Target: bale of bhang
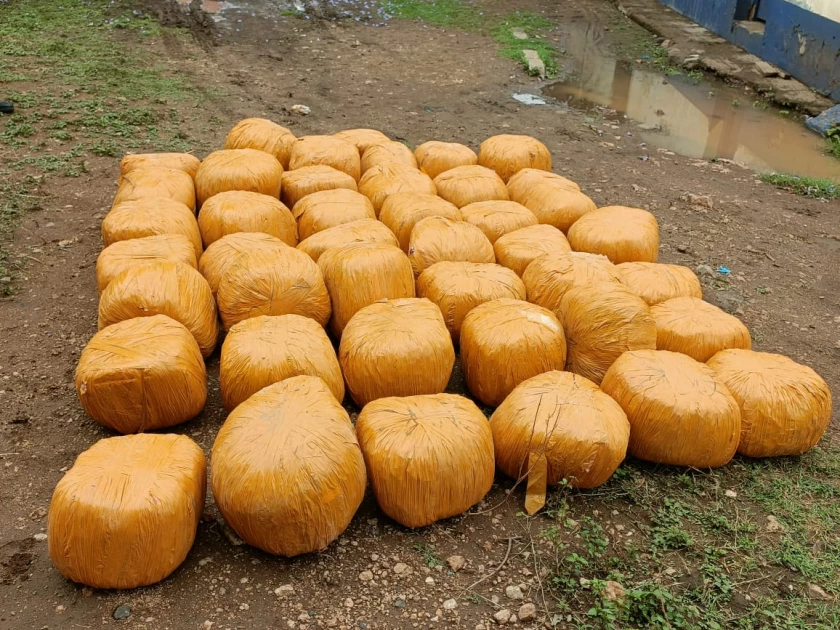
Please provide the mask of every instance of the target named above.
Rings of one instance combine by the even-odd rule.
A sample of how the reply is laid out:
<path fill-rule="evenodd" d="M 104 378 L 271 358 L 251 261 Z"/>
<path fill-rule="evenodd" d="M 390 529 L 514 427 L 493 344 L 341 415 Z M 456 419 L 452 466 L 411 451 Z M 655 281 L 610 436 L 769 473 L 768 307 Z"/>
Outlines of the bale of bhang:
<path fill-rule="evenodd" d="M 414 154 L 419 169 L 434 179 L 442 173 L 460 166 L 469 166 L 478 164 L 478 158 L 475 151 L 462 144 L 436 141 L 430 141 L 416 147 Z"/>
<path fill-rule="evenodd" d="M 146 154 L 128 154 L 123 157 L 120 163 L 120 175 L 123 176 L 134 170 L 148 167 L 157 168 L 164 168 L 181 170 L 188 174 L 193 179 L 201 162 L 198 158 L 191 154 L 187 153 L 148 153 Z"/>
<path fill-rule="evenodd" d="M 573 250 L 605 255 L 615 264 L 630 262 L 656 262 L 658 256 L 659 240 L 659 230 L 657 220 L 651 213 L 641 209 L 618 206 L 610 206 L 587 212 L 568 229 L 568 238 Z"/>
<path fill-rule="evenodd" d="M 218 335 L 216 307 L 209 284 L 197 270 L 185 264 L 166 261 L 151 261 L 123 272 L 110 282 L 100 297 L 98 323 L 100 331 L 106 327 L 128 319 L 158 315 L 165 315 L 181 323 L 192 333 L 204 357 L 209 356 L 215 347 Z"/>
<path fill-rule="evenodd" d="M 329 166 L 320 165 L 301 168 L 283 173 L 282 178 L 282 201 L 293 210 L 296 204 L 307 195 L 322 191 L 341 189 L 357 191 L 357 183 L 350 175 Z"/>
<path fill-rule="evenodd" d="M 98 290 L 100 294 L 107 286 L 111 280 L 122 272 L 143 263 L 158 260 L 164 260 L 183 263 L 195 268 L 197 267 L 195 248 L 192 242 L 185 236 L 178 234 L 162 234 L 116 242 L 103 249 L 98 256 L 95 269 Z"/>
<path fill-rule="evenodd" d="M 359 183 L 359 191 L 370 199 L 378 216 L 383 204 L 389 196 L 403 192 L 408 192 L 433 195 L 437 193 L 436 187 L 430 177 L 416 169 L 399 164 L 389 163 L 383 163 L 368 169 Z"/>
<path fill-rule="evenodd" d="M 207 156 L 198 169 L 195 178 L 195 186 L 199 207 L 215 194 L 235 190 L 255 192 L 279 198 L 281 189 L 281 177 L 284 171 L 282 164 L 271 154 L 254 149 L 227 149 L 214 152 Z"/>
<path fill-rule="evenodd" d="M 264 250 L 277 250 L 288 246 L 281 240 L 268 234 L 262 233 L 237 232 L 223 237 L 210 245 L 202 257 L 198 267 L 199 271 L 207 280 L 215 299 L 221 280 L 230 267 L 234 265 L 238 258 L 242 255 Z"/>
<path fill-rule="evenodd" d="M 547 371 L 563 369 L 566 362 L 567 348 L 563 327 L 551 311 L 521 300 L 507 299 L 498 299 L 481 304 L 470 311 L 463 321 L 460 338 L 460 353 L 462 368 L 469 391 L 485 405 L 494 407 L 500 404 L 517 385 L 534 376 Z"/>
<path fill-rule="evenodd" d="M 640 350 L 623 353 L 607 371 L 601 386 L 602 390 L 618 402 L 627 415 L 631 428 L 628 452 L 635 457 L 656 463 L 697 468 L 711 468 L 726 465 L 735 454 L 741 430 L 741 419 L 738 403 L 724 383 L 711 368 L 683 354 L 665 351 Z"/>
<path fill-rule="evenodd" d="M 289 209 L 275 197 L 248 191 L 227 191 L 213 196 L 203 204 L 198 216 L 198 223 L 205 248 L 225 236 L 241 232 L 255 233 L 262 232 L 273 236 L 294 248 L 298 243 L 298 227 Z"/>
<path fill-rule="evenodd" d="M 304 252 L 317 262 L 322 254 L 329 249 L 353 243 L 375 243 L 398 246 L 398 242 L 395 236 L 389 229 L 376 219 L 361 219 L 333 227 L 314 234 L 304 240 L 298 245 L 298 249 Z"/>
<path fill-rule="evenodd" d="M 526 168 L 519 171 L 507 181 L 507 188 L 509 192 L 511 200 L 521 203 L 527 197 L 530 190 L 539 185 L 549 183 L 558 188 L 576 192 L 580 192 L 580 186 L 575 182 L 558 174 L 540 169 Z"/>
<path fill-rule="evenodd" d="M 297 139 L 290 130 L 267 119 L 259 118 L 247 118 L 236 124 L 227 135 L 224 149 L 255 149 L 271 154 L 280 162 L 284 169 L 288 169 L 292 146 Z"/>
<path fill-rule="evenodd" d="M 362 501 L 366 484 L 365 465 L 349 416 L 322 380 L 313 376 L 296 376 L 267 386 L 241 404 L 230 414 L 220 430 L 214 443 L 211 458 L 211 483 L 216 503 L 225 520 L 243 541 L 266 552 L 287 557 L 323 550 L 345 530 Z"/>
<path fill-rule="evenodd" d="M 478 165 L 457 166 L 434 177 L 434 184 L 440 197 L 461 208 L 470 204 L 484 201 L 499 200 L 508 200 L 509 196 L 503 180 L 492 170 Z"/>
<path fill-rule="evenodd" d="M 565 233 L 583 216 L 597 209 L 596 204 L 586 195 L 578 191 L 568 190 L 564 184 L 548 181 L 534 186 L 523 196 L 517 196 L 516 200 L 534 213 L 540 223 L 552 225 Z"/>
<path fill-rule="evenodd" d="M 312 135 L 298 138 L 291 149 L 289 168 L 295 170 L 305 167 L 320 165 L 328 166 L 350 175 L 358 183 L 361 173 L 361 161 L 358 150 L 354 144 L 338 137 L 321 135 Z"/>
<path fill-rule="evenodd" d="M 426 299 L 409 298 L 378 302 L 359 310 L 345 326 L 339 348 L 339 361 L 351 396 L 360 408 L 375 399 L 392 396 L 406 396 L 441 393 L 447 386 L 455 360 L 455 353 L 451 338 L 438 307 Z"/>
<path fill-rule="evenodd" d="M 478 163 L 482 166 L 492 169 L 506 182 L 519 171 L 526 168 L 530 168 L 551 171 L 552 165 L 551 155 L 545 144 L 530 136 L 504 134 L 487 138 L 480 146 L 478 157 Z"/>
<path fill-rule="evenodd" d="M 364 219 L 375 219 L 376 215 L 371 203 L 363 194 L 347 189 L 335 189 L 313 193 L 305 197 L 295 204 L 293 215 L 298 224 L 298 231 L 301 241 L 319 232 L 342 224 Z"/>
<path fill-rule="evenodd" d="M 343 378 L 335 351 L 324 329 L 314 319 L 292 314 L 277 316 L 261 316 L 244 320 L 231 327 L 222 345 L 220 364 L 220 389 L 225 410 L 231 411 L 264 387 L 295 376 L 307 375 L 321 378 L 339 403 L 343 400 L 345 391 Z"/>
<path fill-rule="evenodd" d="M 391 140 L 385 134 L 377 130 L 362 128 L 354 129 L 345 130 L 335 133 L 334 136 L 347 141 L 355 146 L 361 156 L 368 147 L 381 142 L 385 142 Z"/>
<path fill-rule="evenodd" d="M 503 235 L 525 227 L 537 225 L 538 221 L 532 212 L 520 204 L 510 201 L 486 201 L 470 204 L 461 208 L 463 220 L 480 228 L 492 244 Z"/>
<path fill-rule="evenodd" d="M 459 222 L 462 218 L 459 209 L 452 204 L 435 195 L 407 192 L 390 195 L 383 204 L 378 219 L 389 228 L 396 236 L 402 249 L 407 252 L 408 250 L 411 233 L 415 225 L 423 219 L 432 216 L 444 217 Z"/>
<path fill-rule="evenodd" d="M 194 248 L 196 260 L 200 260 L 203 251 L 201 235 L 196 219 L 192 211 L 182 203 L 170 199 L 157 197 L 120 203 L 112 208 L 103 219 L 101 229 L 103 242 L 106 247 L 121 241 L 168 234 L 181 235 L 188 239 Z"/>
<path fill-rule="evenodd" d="M 416 169 L 418 168 L 417 162 L 411 149 L 401 142 L 388 140 L 376 143 L 367 147 L 363 153 L 361 159 L 361 173 L 364 174 L 367 170 L 379 164 L 401 164 L 409 168 Z"/>
<path fill-rule="evenodd" d="M 377 502 L 385 514 L 406 527 L 422 527 L 462 513 L 482 500 L 492 486 L 495 471 L 492 435 L 487 420 L 473 402 L 461 396 L 449 394 L 381 398 L 366 405 L 358 417 L 356 430 Z"/>
<path fill-rule="evenodd" d="M 197 526 L 203 513 L 206 491 L 206 462 L 202 449 L 186 436 L 167 434 L 140 434 L 102 439 L 79 455 L 72 467 L 57 484 L 50 503 L 48 518 L 48 550 L 50 558 L 61 574 L 74 582 L 101 589 L 128 589 L 155 584 L 166 578 L 184 561 L 194 542 Z"/>
<path fill-rule="evenodd" d="M 539 224 L 525 227 L 507 233 L 498 238 L 493 244 L 495 256 L 498 263 L 514 271 L 518 276 L 522 277 L 528 265 L 536 259 L 546 254 L 563 254 L 571 251 L 570 245 L 561 231 L 550 225 Z"/>
<path fill-rule="evenodd" d="M 629 262 L 617 265 L 616 269 L 619 273 L 624 284 L 651 306 L 675 297 L 689 297 L 702 298 L 702 290 L 699 280 L 692 270 L 686 266 L 647 262 Z"/>
<path fill-rule="evenodd" d="M 422 271 L 436 263 L 445 261 L 458 262 L 495 263 L 493 246 L 481 230 L 477 227 L 463 221 L 455 221 L 442 217 L 433 217 L 424 218 L 416 224 L 412 230 L 409 242 L 408 254 L 416 278 Z"/>
<path fill-rule="evenodd" d="M 116 194 L 112 206 L 131 201 L 146 200 L 152 198 L 167 198 L 182 203 L 194 212 L 196 205 L 196 189 L 192 177 L 182 169 L 155 167 L 136 168 L 121 176 Z"/>

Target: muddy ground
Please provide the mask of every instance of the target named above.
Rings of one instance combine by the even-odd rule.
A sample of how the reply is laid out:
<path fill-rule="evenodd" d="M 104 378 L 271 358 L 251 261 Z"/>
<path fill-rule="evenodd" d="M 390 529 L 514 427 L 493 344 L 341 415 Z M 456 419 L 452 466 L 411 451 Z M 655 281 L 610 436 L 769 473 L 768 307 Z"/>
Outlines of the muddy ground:
<path fill-rule="evenodd" d="M 690 620 L 691 605 L 713 612 L 721 627 L 831 627 L 837 617 L 838 575 L 825 564 L 838 551 L 837 536 L 823 516 L 836 514 L 838 488 L 824 471 L 836 471 L 837 415 L 819 449 L 805 457 L 762 465 L 738 458 L 726 470 L 686 472 L 628 461 L 606 487 L 588 493 L 554 492 L 547 515 L 522 517 L 523 491 L 500 476 L 489 497 L 472 513 L 414 532 L 394 525 L 368 496 L 348 531 L 324 552 L 291 560 L 277 559 L 229 540 L 210 498 L 191 554 L 175 575 L 157 586 L 123 593 L 93 591 L 68 582 L 51 566 L 43 536 L 52 489 L 80 452 L 109 433 L 84 415 L 72 385 L 78 354 L 96 330 L 97 293 L 93 267 L 101 246 L 99 224 L 114 195 L 119 156 L 89 155 L 79 177 L 45 177 L 37 182 L 38 205 L 23 217 L 8 246 L 20 269 L 12 295 L 0 300 L 0 402 L 3 406 L 0 462 L 0 628 L 436 628 L 476 628 L 504 608 L 516 616 L 523 602 L 534 602 L 537 616 L 516 626 L 569 628 L 610 627 L 609 609 L 586 580 L 614 579 L 639 592 L 635 612 L 614 627 L 712 627 Z M 143 54 L 201 89 L 199 103 L 180 107 L 182 140 L 201 156 L 222 145 L 227 130 L 240 118 L 264 115 L 301 135 L 370 126 L 413 146 L 434 138 L 472 145 L 499 132 L 538 136 L 552 150 L 557 171 L 577 181 L 599 205 L 622 204 L 650 209 L 661 222 L 661 261 L 708 268 L 703 276 L 705 298 L 742 317 L 752 332 L 756 349 L 784 353 L 815 368 L 837 393 L 840 389 L 840 227 L 838 203 L 796 196 L 760 182 L 756 174 L 729 162 L 690 159 L 639 143 L 633 121 L 603 118 L 557 105 L 528 107 L 511 99 L 513 91 L 536 91 L 540 85 L 512 60 L 497 57 L 494 42 L 485 35 L 395 19 L 382 26 L 283 15 L 283 4 L 263 1 L 218 23 L 203 15 L 178 22 L 192 28 L 190 36 L 166 30 L 141 42 Z M 599 46 L 624 51 L 645 34 L 605 1 L 487 0 L 479 4 L 486 12 L 537 11 L 558 24 L 552 35 L 561 47 L 571 29 L 584 28 Z M 218 351 L 209 359 L 210 398 L 203 414 L 180 429 L 208 451 L 225 416 L 218 392 Z M 690 531 L 691 541 L 664 545 L 657 535 L 670 530 Z M 767 515 L 776 515 L 790 532 L 768 528 Z M 730 525 L 717 528 L 706 522 L 706 514 L 720 515 Z M 523 601 L 505 596 L 510 585 L 522 585 Z M 462 555 L 465 565 L 455 572 L 445 559 Z M 290 113 L 296 103 L 311 107 L 308 117 Z M 112 615 L 123 604 L 131 614 L 118 622 Z M 567 559 L 574 550 L 585 563 Z"/>

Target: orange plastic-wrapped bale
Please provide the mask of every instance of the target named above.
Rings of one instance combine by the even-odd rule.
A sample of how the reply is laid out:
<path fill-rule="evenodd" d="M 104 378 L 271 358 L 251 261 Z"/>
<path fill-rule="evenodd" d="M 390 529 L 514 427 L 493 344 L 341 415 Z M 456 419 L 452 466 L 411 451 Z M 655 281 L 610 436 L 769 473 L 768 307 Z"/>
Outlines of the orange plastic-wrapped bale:
<path fill-rule="evenodd" d="M 521 277 L 530 263 L 537 258 L 546 254 L 563 254 L 571 251 L 570 245 L 561 231 L 550 225 L 539 224 L 525 227 L 505 234 L 498 238 L 493 244 L 495 256 L 498 263 L 512 270 Z"/>
<path fill-rule="evenodd" d="M 376 215 L 371 203 L 363 194 L 347 189 L 336 189 L 313 193 L 305 197 L 295 204 L 293 214 L 298 223 L 298 230 L 301 241 L 316 233 L 342 224 L 364 219 L 375 219 Z"/>
<path fill-rule="evenodd" d="M 551 371 L 533 377 L 519 384 L 494 412 L 490 420 L 494 440 L 496 464 L 503 473 L 517 481 L 525 478 L 545 460 L 547 486 L 554 486 L 564 481 L 575 488 L 594 488 L 606 482 L 625 458 L 630 434 L 630 425 L 626 415 L 620 406 L 591 381 L 581 376 L 562 371 Z"/>
<path fill-rule="evenodd" d="M 481 143 L 477 162 L 482 166 L 493 169 L 506 182 L 514 175 L 521 170 L 527 168 L 551 171 L 552 165 L 551 154 L 545 145 L 533 137 L 522 135 L 505 135 L 492 136 Z"/>
<path fill-rule="evenodd" d="M 289 209 L 275 197 L 249 191 L 227 191 L 213 196 L 203 204 L 198 217 L 198 222 L 204 246 L 208 247 L 214 242 L 227 235 L 242 232 L 256 233 L 261 232 L 271 235 L 293 247 L 298 244 L 298 230 L 297 225 Z"/>
<path fill-rule="evenodd" d="M 155 167 L 144 167 L 135 169 L 120 177 L 119 185 L 112 206 L 131 201 L 144 200 L 151 198 L 166 198 L 182 203 L 192 211 L 196 209 L 196 189 L 191 176 L 183 170 L 178 169 Z"/>
<path fill-rule="evenodd" d="M 511 200 L 523 203 L 532 189 L 543 184 L 550 184 L 556 188 L 563 189 L 575 192 L 580 192 L 580 186 L 575 182 L 558 174 L 548 171 L 531 168 L 526 168 L 519 171 L 507 181 L 507 187 Z"/>
<path fill-rule="evenodd" d="M 101 233 L 105 247 L 120 241 L 167 234 L 182 235 L 190 241 L 194 249 L 196 259 L 200 259 L 203 251 L 200 231 L 195 217 L 192 211 L 182 203 L 167 198 L 150 198 L 140 200 L 125 202 L 115 206 L 107 213 L 102 222 Z"/>
<path fill-rule="evenodd" d="M 473 402 L 461 396 L 448 394 L 382 398 L 366 405 L 358 417 L 356 429 L 368 471 L 373 492 L 382 511 L 400 524 L 413 528 L 429 525 L 439 520 L 461 514 L 482 500 L 492 486 L 495 471 L 492 434 L 487 420 Z"/>
<path fill-rule="evenodd" d="M 738 403 L 741 414 L 741 432 L 737 452 L 748 457 L 773 457 L 803 454 L 819 442 L 831 421 L 832 399 L 828 385 L 814 370 L 782 355 L 730 348 L 716 354 L 706 363 L 725 384 Z"/>
<path fill-rule="evenodd" d="M 656 324 L 646 303 L 619 283 L 610 282 L 574 287 L 566 292 L 559 304 L 559 316 L 564 328 L 568 345 L 567 370 L 583 376 L 600 384 L 606 371 L 621 354 L 631 350 L 656 349 Z"/>
<path fill-rule="evenodd" d="M 729 349 L 751 349 L 751 338 L 748 328 L 736 317 L 728 314 L 719 308 L 699 298 L 691 297 L 680 297 L 666 300 L 650 308 L 657 330 L 657 349 L 684 353 L 698 361 L 705 362 L 719 351 Z"/>
<path fill-rule="evenodd" d="M 348 141 L 335 136 L 314 135 L 298 138 L 292 147 L 290 156 L 289 169 L 296 170 L 304 167 L 320 165 L 328 166 L 347 174 L 358 183 L 361 173 L 361 160 L 358 150 L 355 145 Z"/>
<path fill-rule="evenodd" d="M 138 317 L 146 317 L 160 314 L 165 315 L 183 324 L 192 334 L 205 357 L 209 356 L 215 347 L 218 335 L 216 308 L 211 289 L 202 275 L 194 268 L 184 264 L 166 261 L 152 261 L 123 272 L 110 282 L 100 297 L 98 322 L 100 330 L 115 323 Z"/>
<path fill-rule="evenodd" d="M 620 206 L 610 206 L 587 212 L 568 229 L 568 238 L 573 250 L 605 255 L 615 264 L 630 262 L 657 262 L 659 239 L 658 223 L 653 215 L 645 210 Z"/>
<path fill-rule="evenodd" d="M 605 256 L 574 252 L 560 252 L 537 257 L 527 266 L 522 278 L 527 290 L 528 300 L 554 312 L 558 317 L 562 317 L 560 310 L 560 304 L 564 295 L 572 288 L 589 286 L 601 283 L 621 284 L 621 277 L 615 266 Z"/>
<path fill-rule="evenodd" d="M 469 165 L 452 168 L 436 176 L 434 182 L 438 195 L 460 208 L 478 202 L 496 200 L 508 200 L 509 196 L 503 180 L 492 170 L 477 165 Z"/>
<path fill-rule="evenodd" d="M 359 191 L 370 199 L 378 216 L 382 206 L 388 197 L 396 193 L 409 192 L 434 195 L 438 192 L 430 177 L 416 169 L 399 164 L 389 163 L 382 163 L 367 170 L 359 183 Z"/>
<path fill-rule="evenodd" d="M 222 278 L 229 268 L 234 265 L 238 258 L 242 255 L 265 250 L 277 250 L 288 246 L 279 239 L 266 233 L 237 232 L 223 237 L 210 245 L 202 257 L 198 269 L 208 282 L 214 297 L 215 297 Z"/>
<path fill-rule="evenodd" d="M 702 469 L 723 466 L 731 460 L 736 451 L 741 429 L 741 417 L 737 402 L 724 383 L 711 368 L 684 355 L 666 351 L 641 350 L 623 353 L 607 372 L 601 385 L 602 390 L 618 402 L 627 415 L 631 428 L 628 452 L 637 458 L 657 463 Z"/>
<path fill-rule="evenodd" d="M 404 251 L 408 251 L 411 233 L 414 227 L 420 220 L 432 216 L 444 217 L 456 221 L 461 221 L 461 213 L 457 207 L 435 195 L 427 194 L 399 193 L 389 196 L 383 204 L 378 219 L 387 226 L 397 237 L 400 246 Z"/>
<path fill-rule="evenodd" d="M 476 165 L 479 161 L 476 153 L 471 149 L 463 144 L 435 141 L 429 141 L 417 147 L 414 153 L 419 169 L 434 179 L 440 174 L 456 167 Z"/>
<path fill-rule="evenodd" d="M 307 195 L 322 191 L 341 189 L 357 191 L 357 182 L 348 174 L 328 166 L 320 165 L 300 168 L 294 171 L 285 172 L 282 177 L 282 200 L 288 207 L 293 209 L 298 202 Z"/>
<path fill-rule="evenodd" d="M 417 169 L 418 167 L 413 151 L 401 142 L 387 140 L 370 145 L 364 151 L 361 158 L 361 172 L 362 174 L 374 166 L 381 164 L 401 164 L 409 168 Z"/>
<path fill-rule="evenodd" d="M 224 408 L 231 411 L 264 387 L 295 376 L 307 375 L 321 378 L 339 403 L 343 400 L 345 391 L 343 378 L 335 351 L 324 329 L 311 318 L 295 315 L 261 316 L 241 321 L 230 329 L 222 346 L 221 353 L 219 381 Z"/>
<path fill-rule="evenodd" d="M 216 296 L 221 318 L 226 331 L 242 320 L 261 315 L 278 315 L 295 314 L 312 318 L 324 327 L 328 321 L 331 313 L 330 299 L 320 270 L 308 255 L 294 248 L 285 247 L 276 249 L 268 249 L 239 256 L 234 264 L 230 266 L 220 281 Z"/>
<path fill-rule="evenodd" d="M 332 307 L 330 327 L 335 337 L 340 338 L 344 329 L 354 314 L 364 307 L 384 299 L 413 298 L 415 294 L 415 285 L 411 265 L 405 253 L 392 245 L 369 243 L 355 243 L 331 249 L 320 256 L 318 263 L 330 296 Z"/>
<path fill-rule="evenodd" d="M 376 130 L 363 128 L 355 129 L 345 130 L 335 133 L 334 136 L 351 143 L 356 147 L 360 155 L 371 145 L 391 140 L 383 132 Z"/>
<path fill-rule="evenodd" d="M 241 121 L 234 126 L 228 134 L 225 141 L 224 149 L 255 149 L 271 154 L 280 162 L 284 169 L 288 169 L 292 145 L 297 139 L 290 130 L 269 120 L 261 118 L 249 118 Z"/>
<path fill-rule="evenodd" d="M 566 362 L 567 348 L 563 328 L 557 318 L 548 310 L 521 300 L 509 299 L 498 299 L 481 304 L 470 311 L 463 320 L 460 337 L 460 353 L 462 368 L 469 391 L 484 404 L 490 406 L 498 406 L 518 384 L 534 376 L 547 371 L 563 369 Z"/>
<path fill-rule="evenodd" d="M 282 164 L 271 154 L 255 149 L 227 149 L 213 152 L 202 162 L 195 176 L 195 185 L 199 206 L 214 195 L 224 192 L 237 190 L 255 192 L 279 198 L 281 187 L 281 177 L 284 170 Z"/>
<path fill-rule="evenodd" d="M 546 182 L 533 187 L 526 196 L 518 197 L 517 201 L 532 211 L 540 223 L 551 225 L 567 233 L 572 225 L 586 214 L 596 210 L 596 204 L 587 196 L 580 192 L 566 189 L 563 185 L 552 182 Z"/>
<path fill-rule="evenodd" d="M 447 261 L 456 262 L 495 263 L 493 246 L 481 230 L 474 225 L 461 221 L 455 221 L 442 217 L 428 217 L 415 224 L 409 240 L 408 254 L 416 278 L 422 271 L 439 262 Z"/>
<path fill-rule="evenodd" d="M 206 461 L 202 449 L 187 436 L 168 434 L 140 434 L 102 439 L 81 454 L 56 486 L 49 507 L 47 536 L 49 557 L 60 573 L 74 582 L 101 589 L 128 589 L 155 584 L 169 576 L 186 558 L 194 542 L 198 524 L 203 513 L 206 491 Z"/>
<path fill-rule="evenodd" d="M 504 298 L 524 300 L 526 296 L 525 286 L 517 275 L 508 269 L 499 265 L 486 263 L 455 262 L 444 261 L 435 264 L 423 271 L 417 279 L 416 285 L 418 297 L 424 297 L 435 303 L 440 309 L 454 343 L 459 343 L 461 327 L 464 319 L 471 310 L 480 304 L 493 300 Z"/>
<path fill-rule="evenodd" d="M 675 297 L 689 297 L 702 298 L 702 290 L 699 280 L 692 270 L 685 266 L 646 262 L 629 262 L 617 265 L 616 269 L 619 273 L 624 284 L 651 306 Z"/>
<path fill-rule="evenodd" d="M 120 174 L 123 176 L 134 170 L 146 168 L 160 168 L 181 170 L 188 174 L 191 178 L 194 178 L 200 164 L 200 160 L 192 154 L 186 153 L 148 153 L 146 154 L 129 154 L 124 156 L 120 163 Z"/>
<path fill-rule="evenodd" d="M 329 249 L 353 243 L 375 243 L 398 246 L 397 240 L 393 233 L 379 221 L 374 219 L 361 219 L 332 227 L 312 235 L 304 240 L 298 245 L 298 249 L 304 252 L 317 262 L 322 254 Z"/>
<path fill-rule="evenodd" d="M 247 543 L 269 553 L 288 557 L 323 550 L 345 530 L 362 501 L 366 484 L 365 464 L 349 416 L 321 379 L 313 376 L 296 376 L 265 387 L 241 404 L 230 414 L 220 430 L 214 444 L 211 459 L 211 482 L 215 501 L 226 522 Z"/>
<path fill-rule="evenodd" d="M 195 248 L 192 242 L 184 236 L 179 234 L 163 234 L 116 242 L 103 249 L 97 259 L 95 271 L 98 289 L 100 293 L 105 289 L 110 281 L 124 271 L 135 267 L 146 262 L 161 260 L 184 263 L 194 268 L 197 267 Z"/>
<path fill-rule="evenodd" d="M 359 310 L 344 328 L 339 349 L 339 360 L 350 394 L 360 408 L 375 399 L 391 396 L 405 396 L 440 393 L 446 388 L 454 365 L 455 353 L 451 338 L 438 307 L 426 299 L 409 298 L 378 302 Z"/>
<path fill-rule="evenodd" d="M 189 330 L 164 314 L 125 320 L 104 328 L 93 337 L 83 350 L 75 374 L 75 385 L 81 404 L 90 417 L 104 426 L 124 434 L 167 428 L 190 420 L 204 408 L 207 392 L 205 366 L 200 349 Z"/>
<path fill-rule="evenodd" d="M 526 227 L 539 224 L 537 219 L 531 211 L 519 204 L 509 201 L 486 201 L 470 204 L 461 208 L 463 220 L 480 228 L 492 243 L 505 234 Z"/>

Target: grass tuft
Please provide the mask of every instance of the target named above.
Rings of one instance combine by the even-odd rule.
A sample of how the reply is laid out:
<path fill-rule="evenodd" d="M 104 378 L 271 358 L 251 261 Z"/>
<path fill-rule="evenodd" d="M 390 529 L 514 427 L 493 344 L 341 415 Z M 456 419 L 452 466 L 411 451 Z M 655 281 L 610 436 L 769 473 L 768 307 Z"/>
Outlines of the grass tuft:
<path fill-rule="evenodd" d="M 764 182 L 803 196 L 818 198 L 831 199 L 840 198 L 840 184 L 831 180 L 827 179 L 776 173 L 766 173 L 760 175 L 760 179 Z"/>

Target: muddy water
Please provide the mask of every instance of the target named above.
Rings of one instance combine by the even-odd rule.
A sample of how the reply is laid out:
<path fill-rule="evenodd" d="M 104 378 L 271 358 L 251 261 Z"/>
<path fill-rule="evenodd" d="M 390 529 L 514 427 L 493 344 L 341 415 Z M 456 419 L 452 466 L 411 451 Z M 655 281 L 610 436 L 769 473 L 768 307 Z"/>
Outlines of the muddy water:
<path fill-rule="evenodd" d="M 840 180 L 840 160 L 822 153 L 825 141 L 797 121 L 788 119 L 752 94 L 720 82 L 694 82 L 682 75 L 666 76 L 640 68 L 634 63 L 615 60 L 601 54 L 590 41 L 568 49 L 582 52 L 574 61 L 574 78 L 547 86 L 543 93 L 576 108 L 596 111 L 605 116 L 626 116 L 640 124 L 635 136 L 652 145 L 694 158 L 726 158 L 761 172 L 774 171 Z"/>

